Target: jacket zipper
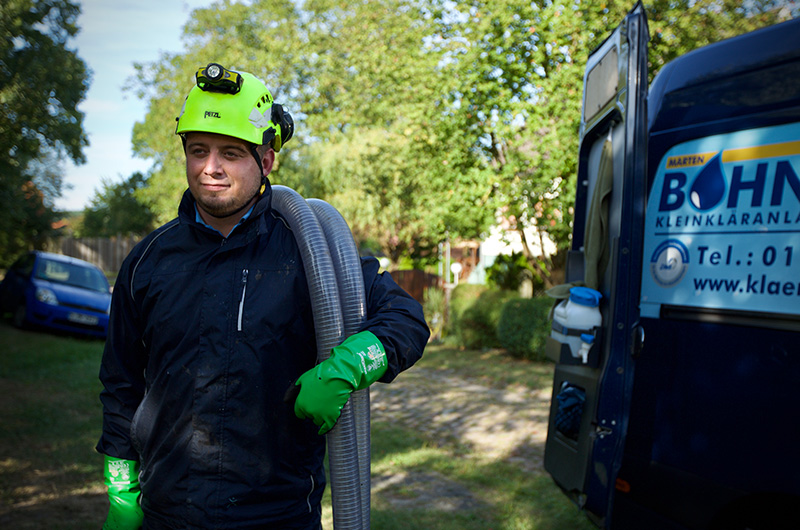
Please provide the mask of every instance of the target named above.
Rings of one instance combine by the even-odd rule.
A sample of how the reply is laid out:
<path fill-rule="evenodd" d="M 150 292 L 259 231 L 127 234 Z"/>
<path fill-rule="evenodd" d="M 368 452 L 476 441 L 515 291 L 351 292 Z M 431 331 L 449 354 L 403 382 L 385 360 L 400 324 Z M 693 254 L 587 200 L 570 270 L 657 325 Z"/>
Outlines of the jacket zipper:
<path fill-rule="evenodd" d="M 315 488 L 315 483 L 313 475 L 309 475 L 311 486 L 311 487 L 306 499 L 308 507 L 310 514 L 313 510 L 312 505 L 310 501 L 310 498 L 314 492 Z"/>
<path fill-rule="evenodd" d="M 248 273 L 248 269 L 243 269 L 242 274 L 242 294 L 241 299 L 239 304 L 239 308 L 237 326 L 237 331 L 242 331 L 242 325 L 243 311 L 245 299 Z"/>

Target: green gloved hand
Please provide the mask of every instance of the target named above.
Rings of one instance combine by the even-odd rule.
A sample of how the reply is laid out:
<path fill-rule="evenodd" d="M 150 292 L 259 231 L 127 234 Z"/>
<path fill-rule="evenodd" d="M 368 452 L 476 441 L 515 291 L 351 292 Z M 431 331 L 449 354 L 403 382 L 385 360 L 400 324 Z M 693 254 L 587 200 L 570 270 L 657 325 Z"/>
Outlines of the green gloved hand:
<path fill-rule="evenodd" d="M 338 420 L 342 409 L 353 391 L 365 389 L 380 378 L 385 373 L 388 366 L 385 350 L 377 337 L 368 330 L 352 335 L 331 351 L 330 357 L 302 375 L 295 384 L 300 387 L 294 406 L 295 415 L 299 418 L 310 418 L 319 428 L 319 434 L 324 434 L 332 429 Z"/>
<path fill-rule="evenodd" d="M 143 513 L 138 501 L 140 490 L 138 478 L 139 463 L 134 461 L 119 459 L 105 455 L 104 471 L 105 483 L 108 487 L 108 493 L 110 505 L 108 515 L 102 530 L 140 530 L 143 520 Z"/>

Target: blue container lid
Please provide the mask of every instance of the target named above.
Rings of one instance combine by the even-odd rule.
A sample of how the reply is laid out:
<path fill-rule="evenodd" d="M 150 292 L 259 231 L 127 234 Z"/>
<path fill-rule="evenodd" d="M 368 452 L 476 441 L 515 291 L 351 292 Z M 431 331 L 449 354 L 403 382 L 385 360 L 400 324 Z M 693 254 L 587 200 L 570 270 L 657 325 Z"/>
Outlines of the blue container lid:
<path fill-rule="evenodd" d="M 601 293 L 591 288 L 578 286 L 580 287 L 572 287 L 570 290 L 570 301 L 589 307 L 597 307 L 602 296 Z"/>

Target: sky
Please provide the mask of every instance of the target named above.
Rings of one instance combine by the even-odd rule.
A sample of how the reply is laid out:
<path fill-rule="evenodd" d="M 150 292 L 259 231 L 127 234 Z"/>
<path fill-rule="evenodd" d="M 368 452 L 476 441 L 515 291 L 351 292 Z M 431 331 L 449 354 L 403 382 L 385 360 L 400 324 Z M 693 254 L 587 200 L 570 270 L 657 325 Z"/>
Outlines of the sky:
<path fill-rule="evenodd" d="M 64 183 L 72 189 L 65 189 L 62 197 L 56 200 L 55 205 L 58 210 L 77 211 L 88 205 L 104 177 L 118 183 L 137 171 L 147 172 L 151 163 L 133 156 L 131 139 L 134 122 L 143 120 L 146 110 L 145 103 L 124 88 L 126 81 L 134 72 L 133 62 L 152 62 L 157 60 L 163 52 L 181 52 L 183 48 L 180 38 L 182 29 L 194 8 L 212 5 L 212 0 L 76 0 L 81 4 L 82 12 L 78 20 L 81 32 L 68 43 L 87 64 L 93 75 L 86 98 L 78 107 L 84 114 L 84 129 L 91 144 L 83 150 L 87 161 L 78 167 L 70 162 L 64 164 L 65 175 Z"/>

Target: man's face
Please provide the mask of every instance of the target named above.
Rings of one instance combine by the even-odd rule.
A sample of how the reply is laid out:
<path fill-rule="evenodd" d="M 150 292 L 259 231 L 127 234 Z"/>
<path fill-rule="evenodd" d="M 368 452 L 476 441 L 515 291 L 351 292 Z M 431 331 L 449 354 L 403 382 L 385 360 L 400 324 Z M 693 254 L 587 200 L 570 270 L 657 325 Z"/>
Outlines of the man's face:
<path fill-rule="evenodd" d="M 191 132 L 186 134 L 186 162 L 188 186 L 199 207 L 214 217 L 223 218 L 240 212 L 244 206 L 253 201 L 260 188 L 262 175 L 250 149 L 250 144 L 236 138 L 210 133 Z M 264 165 L 265 173 L 271 168 L 271 162 Z M 264 157 L 272 154 L 271 149 Z"/>

